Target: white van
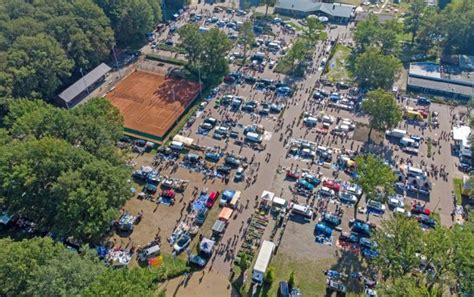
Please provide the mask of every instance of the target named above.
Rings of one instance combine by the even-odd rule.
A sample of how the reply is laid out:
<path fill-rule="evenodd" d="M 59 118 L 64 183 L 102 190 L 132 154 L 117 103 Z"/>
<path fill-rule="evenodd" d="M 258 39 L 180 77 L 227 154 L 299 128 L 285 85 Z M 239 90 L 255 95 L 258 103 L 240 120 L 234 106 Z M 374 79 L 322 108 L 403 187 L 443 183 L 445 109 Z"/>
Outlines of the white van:
<path fill-rule="evenodd" d="M 298 204 L 293 204 L 291 210 L 292 214 L 301 215 L 307 218 L 312 218 L 313 214 L 313 212 L 310 208 L 310 207 Z"/>
<path fill-rule="evenodd" d="M 251 142 L 260 143 L 261 143 L 263 138 L 262 137 L 260 134 L 252 132 L 248 132 L 245 137 L 246 140 Z"/>
<path fill-rule="evenodd" d="M 199 32 L 207 32 L 211 29 L 205 27 L 199 27 Z"/>
<path fill-rule="evenodd" d="M 426 177 L 426 173 L 421 169 L 414 167 L 409 166 L 407 169 L 407 175 L 410 177 Z"/>
<path fill-rule="evenodd" d="M 182 142 L 176 141 L 172 141 L 170 145 L 170 148 L 174 150 L 180 151 L 184 148 L 184 144 Z"/>
<path fill-rule="evenodd" d="M 318 119 L 314 117 L 306 117 L 305 119 L 304 117 L 303 123 L 304 121 L 305 125 L 309 126 L 313 127 L 311 126 L 316 126 L 318 121 Z"/>
<path fill-rule="evenodd" d="M 160 247 L 159 245 L 155 245 L 145 249 L 138 253 L 139 260 L 142 262 L 144 262 L 148 260 L 150 258 L 156 256 L 160 254 Z"/>

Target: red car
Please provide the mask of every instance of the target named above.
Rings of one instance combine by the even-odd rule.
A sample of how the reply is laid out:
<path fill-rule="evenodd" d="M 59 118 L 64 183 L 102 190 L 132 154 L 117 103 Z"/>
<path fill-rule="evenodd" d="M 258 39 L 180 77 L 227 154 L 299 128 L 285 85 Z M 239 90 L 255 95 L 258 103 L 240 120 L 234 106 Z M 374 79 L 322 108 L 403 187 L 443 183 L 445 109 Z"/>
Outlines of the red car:
<path fill-rule="evenodd" d="M 429 209 L 424 207 L 425 206 L 414 204 L 412 207 L 411 213 L 416 215 L 423 214 L 427 216 L 430 216 L 431 212 Z"/>
<path fill-rule="evenodd" d="M 206 203 L 206 207 L 209 208 L 211 208 L 219 196 L 219 192 L 215 191 L 217 192 L 211 192 L 209 195 L 209 197 Z"/>
<path fill-rule="evenodd" d="M 333 190 L 338 193 L 341 188 L 341 184 L 336 182 L 333 180 L 326 180 L 323 182 L 323 186 Z"/>
<path fill-rule="evenodd" d="M 295 171 L 293 172 L 288 170 L 286 174 L 286 178 L 288 179 L 292 179 L 296 180 L 300 178 L 300 175 Z"/>

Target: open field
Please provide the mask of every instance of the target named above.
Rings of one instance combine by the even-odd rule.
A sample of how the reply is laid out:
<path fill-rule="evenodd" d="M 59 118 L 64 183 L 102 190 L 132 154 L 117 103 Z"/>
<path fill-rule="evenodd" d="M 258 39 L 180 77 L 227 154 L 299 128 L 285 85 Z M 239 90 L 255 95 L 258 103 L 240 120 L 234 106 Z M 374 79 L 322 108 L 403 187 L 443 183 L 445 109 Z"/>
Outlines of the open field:
<path fill-rule="evenodd" d="M 335 54 L 329 62 L 328 67 L 329 71 L 327 75 L 329 81 L 335 82 L 339 82 L 343 81 L 345 82 L 350 81 L 350 77 L 348 69 L 346 67 L 351 51 L 350 48 L 340 44 L 337 44 Z"/>
<path fill-rule="evenodd" d="M 184 80 L 171 79 L 159 74 L 142 71 L 135 71 L 118 83 L 114 90 L 107 95 L 107 98 L 120 110 L 124 117 L 124 125 L 126 129 L 145 134 L 161 138 L 165 135 L 196 97 L 199 91 L 199 84 Z"/>

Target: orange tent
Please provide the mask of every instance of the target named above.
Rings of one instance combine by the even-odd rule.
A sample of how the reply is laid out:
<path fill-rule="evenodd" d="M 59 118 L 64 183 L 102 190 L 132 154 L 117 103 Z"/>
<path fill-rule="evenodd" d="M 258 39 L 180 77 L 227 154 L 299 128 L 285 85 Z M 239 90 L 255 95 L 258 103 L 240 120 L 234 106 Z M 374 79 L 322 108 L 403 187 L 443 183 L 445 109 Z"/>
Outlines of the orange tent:
<path fill-rule="evenodd" d="M 233 209 L 226 207 L 224 207 L 220 213 L 218 218 L 222 220 L 227 221 L 231 218 L 233 211 Z"/>

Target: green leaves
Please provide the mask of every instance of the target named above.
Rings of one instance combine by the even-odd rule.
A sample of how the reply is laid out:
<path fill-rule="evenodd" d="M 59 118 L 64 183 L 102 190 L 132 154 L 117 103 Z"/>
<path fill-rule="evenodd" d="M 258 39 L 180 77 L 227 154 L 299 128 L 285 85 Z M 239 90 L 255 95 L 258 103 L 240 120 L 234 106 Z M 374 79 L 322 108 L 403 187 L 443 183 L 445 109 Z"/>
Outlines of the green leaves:
<path fill-rule="evenodd" d="M 396 76 L 399 72 L 402 66 L 399 60 L 393 56 L 387 56 L 382 54 L 378 48 L 371 47 L 357 57 L 356 56 L 353 75 L 361 88 L 366 88 L 370 90 L 380 88 L 387 90 L 391 88 L 394 82 Z"/>
<path fill-rule="evenodd" d="M 114 38 L 109 21 L 102 10 L 90 0 L 66 1 L 62 0 L 46 1 L 34 1 L 4 0 L 2 4 L 4 9 L 0 12 L 0 61 L 0 95 L 5 96 L 52 99 L 62 85 L 69 82 L 70 76 L 80 68 L 88 70 L 107 58 L 114 43 Z M 6 56 L 2 62 L 2 55 Z"/>
<path fill-rule="evenodd" d="M 201 78 L 201 80 L 211 83 L 218 83 L 228 71 L 228 63 L 226 59 L 226 55 L 230 50 L 232 46 L 225 33 L 216 28 L 213 28 L 206 32 L 200 32 L 198 26 L 193 24 L 187 24 L 180 28 L 178 32 L 180 38 L 181 46 L 186 53 L 188 61 L 186 68 L 194 75 Z"/>
<path fill-rule="evenodd" d="M 97 258 L 90 253 L 86 252 L 81 254 L 69 251 L 59 243 L 54 243 L 51 238 L 46 237 L 44 238 L 36 238 L 15 242 L 9 239 L 0 239 L 0 279 L 2 279 L 2 285 L 0 288 L 0 295 L 5 296 L 78 296 L 82 290 L 89 286 L 99 274 L 105 270 L 105 266 L 98 262 Z"/>
<path fill-rule="evenodd" d="M 116 109 L 106 99 L 94 99 L 89 102 L 71 111 L 53 107 L 41 101 L 12 100 L 8 106 L 9 111 L 5 119 L 5 124 L 14 140 L 4 139 L 4 145 L 0 147 L 0 194 L 4 199 L 5 205 L 11 213 L 24 215 L 38 224 L 40 228 L 53 231 L 61 236 L 73 236 L 77 239 L 94 240 L 100 237 L 118 215 L 117 211 L 130 196 L 130 186 L 127 182 L 130 172 L 123 164 L 123 161 L 115 144 L 122 134 L 122 118 Z"/>
<path fill-rule="evenodd" d="M 432 230 L 423 232 L 415 219 L 397 215 L 391 219 L 383 222 L 381 228 L 377 229 L 374 238 L 378 245 L 379 256 L 374 260 L 374 265 L 381 273 L 383 277 L 383 282 L 380 287 L 386 295 L 395 296 L 442 296 L 447 289 L 458 284 L 461 291 L 470 296 L 474 291 L 473 283 L 474 277 L 474 235 L 470 229 L 457 226 L 450 228 L 439 226 Z"/>
<path fill-rule="evenodd" d="M 302 37 L 307 41 L 310 46 L 314 46 L 320 38 L 321 34 L 321 32 L 324 28 L 324 27 L 320 21 L 315 17 L 311 16 L 306 18 L 306 26 L 304 26 L 303 31 Z"/>
<path fill-rule="evenodd" d="M 392 93 L 379 89 L 372 91 L 368 92 L 366 96 L 366 100 L 362 102 L 362 109 L 368 114 L 369 118 L 370 127 L 380 131 L 384 131 L 396 127 L 402 118 L 402 113 Z"/>
<path fill-rule="evenodd" d="M 376 197 L 376 190 L 380 190 L 386 194 L 389 194 L 393 192 L 393 183 L 395 182 L 396 178 L 392 170 L 389 166 L 384 163 L 382 159 L 372 154 L 365 156 L 360 156 L 356 159 L 357 169 L 357 175 L 355 182 L 361 186 L 364 193 L 372 198 Z"/>

